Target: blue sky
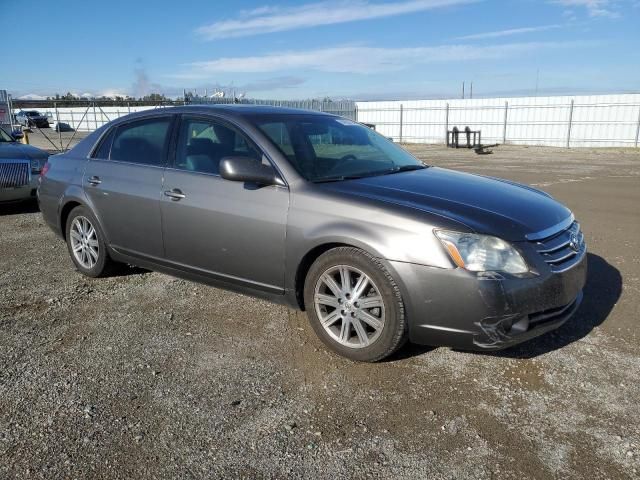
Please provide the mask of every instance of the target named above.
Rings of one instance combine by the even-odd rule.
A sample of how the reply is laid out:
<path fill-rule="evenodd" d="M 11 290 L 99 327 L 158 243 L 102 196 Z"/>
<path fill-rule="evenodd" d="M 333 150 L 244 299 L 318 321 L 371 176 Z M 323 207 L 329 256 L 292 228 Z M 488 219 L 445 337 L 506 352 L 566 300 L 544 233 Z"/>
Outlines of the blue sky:
<path fill-rule="evenodd" d="M 459 97 L 462 81 L 473 82 L 474 96 L 527 95 L 539 94 L 572 94 L 640 91 L 640 0 L 425 0 L 287 1 L 269 0 L 247 1 L 116 1 L 102 2 L 59 0 L 17 4 L 9 22 L 3 21 L 2 37 L 11 39 L 11 55 L 5 57 L 0 68 L 0 86 L 17 96 L 65 93 L 100 95 L 126 94 L 138 96 L 153 91 L 176 97 L 184 88 L 212 92 L 215 87 L 235 90 L 257 98 L 316 98 L 320 97 L 370 99 Z"/>

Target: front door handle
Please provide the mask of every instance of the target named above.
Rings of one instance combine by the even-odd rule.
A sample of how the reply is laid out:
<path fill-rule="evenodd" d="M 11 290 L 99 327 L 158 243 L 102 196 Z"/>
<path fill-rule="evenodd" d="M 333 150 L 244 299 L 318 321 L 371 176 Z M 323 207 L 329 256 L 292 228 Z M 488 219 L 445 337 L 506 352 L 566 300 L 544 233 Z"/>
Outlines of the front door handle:
<path fill-rule="evenodd" d="M 99 185 L 101 182 L 100 178 L 97 176 L 93 176 L 88 179 L 88 183 L 95 186 Z"/>
<path fill-rule="evenodd" d="M 173 189 L 164 191 L 164 195 L 171 198 L 174 201 L 178 201 L 185 198 L 187 196 L 179 189 L 175 188 Z"/>

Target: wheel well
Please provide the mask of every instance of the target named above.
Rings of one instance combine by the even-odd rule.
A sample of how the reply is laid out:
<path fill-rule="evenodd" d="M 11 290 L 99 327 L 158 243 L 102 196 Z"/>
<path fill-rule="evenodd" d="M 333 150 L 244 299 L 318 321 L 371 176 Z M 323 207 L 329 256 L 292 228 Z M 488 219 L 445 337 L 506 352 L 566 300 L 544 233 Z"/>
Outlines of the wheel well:
<path fill-rule="evenodd" d="M 60 216 L 60 223 L 62 236 L 66 241 L 66 225 L 68 217 L 71 211 L 76 207 L 82 205 L 78 202 L 70 201 L 63 206 Z"/>
<path fill-rule="evenodd" d="M 353 245 L 342 243 L 328 243 L 322 245 L 316 246 L 305 255 L 300 262 L 296 273 L 295 284 L 296 298 L 299 306 L 303 311 L 305 310 L 304 299 L 304 291 L 307 274 L 311 266 L 317 258 L 327 251 L 339 247 L 351 247 L 358 248 Z"/>

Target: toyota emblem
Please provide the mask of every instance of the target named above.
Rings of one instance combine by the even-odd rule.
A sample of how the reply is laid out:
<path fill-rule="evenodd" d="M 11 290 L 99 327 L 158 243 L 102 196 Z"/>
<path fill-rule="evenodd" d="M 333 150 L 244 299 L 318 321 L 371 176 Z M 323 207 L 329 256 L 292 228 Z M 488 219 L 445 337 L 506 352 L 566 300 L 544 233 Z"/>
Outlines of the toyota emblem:
<path fill-rule="evenodd" d="M 577 234 L 573 232 L 570 236 L 569 247 L 576 252 L 579 251 L 580 245 L 579 238 Z"/>

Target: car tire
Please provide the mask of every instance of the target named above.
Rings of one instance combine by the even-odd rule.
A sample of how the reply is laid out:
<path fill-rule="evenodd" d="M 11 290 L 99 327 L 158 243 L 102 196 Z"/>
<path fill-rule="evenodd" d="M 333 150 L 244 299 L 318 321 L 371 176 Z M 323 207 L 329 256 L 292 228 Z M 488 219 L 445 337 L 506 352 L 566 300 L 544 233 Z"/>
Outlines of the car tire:
<path fill-rule="evenodd" d="M 307 315 L 314 330 L 321 340 L 333 351 L 352 360 L 366 362 L 375 362 L 383 359 L 398 350 L 408 339 L 408 331 L 404 305 L 400 290 L 390 273 L 379 260 L 361 249 L 350 247 L 338 247 L 325 252 L 311 266 L 306 277 L 304 289 L 304 299 Z"/>
<path fill-rule="evenodd" d="M 101 231 L 96 218 L 88 208 L 83 206 L 77 206 L 69 214 L 66 224 L 65 236 L 70 256 L 77 270 L 84 275 L 91 277 L 99 277 L 106 276 L 113 271 L 114 263 L 110 257 L 106 248 L 105 238 Z"/>

